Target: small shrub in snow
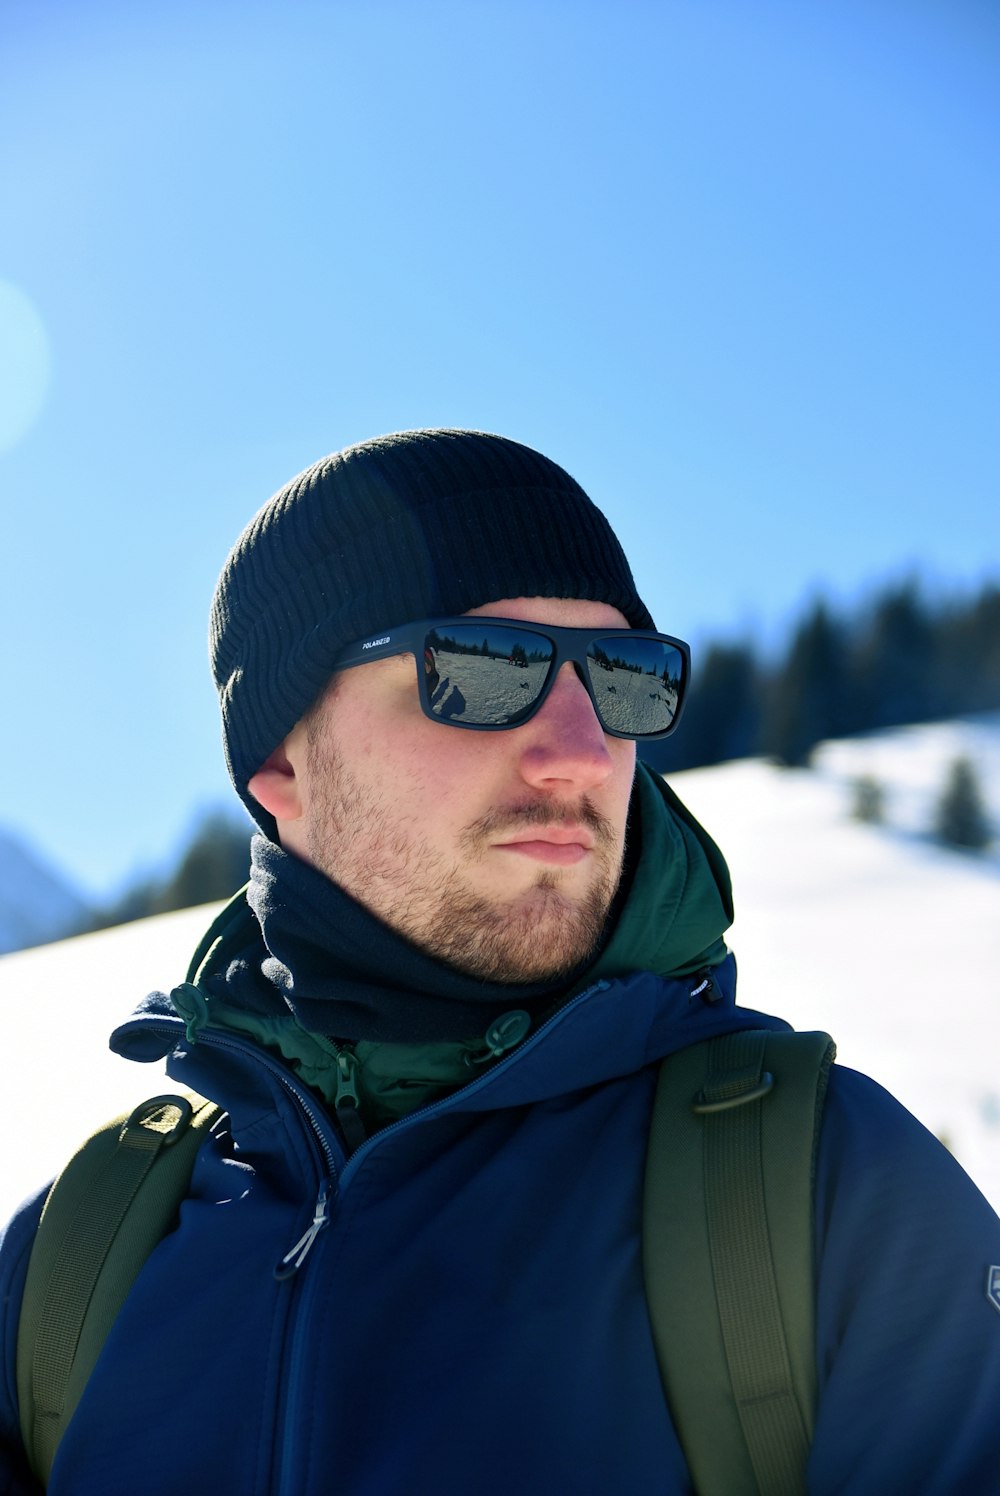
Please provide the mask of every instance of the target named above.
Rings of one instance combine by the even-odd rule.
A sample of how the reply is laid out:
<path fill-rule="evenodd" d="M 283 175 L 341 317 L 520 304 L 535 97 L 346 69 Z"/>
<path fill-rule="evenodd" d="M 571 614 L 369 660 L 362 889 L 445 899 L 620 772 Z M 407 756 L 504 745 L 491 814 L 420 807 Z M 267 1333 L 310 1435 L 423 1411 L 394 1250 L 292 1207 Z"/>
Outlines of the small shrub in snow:
<path fill-rule="evenodd" d="M 978 851 L 984 849 L 992 839 L 990 824 L 980 786 L 972 763 L 965 757 L 953 761 L 936 807 L 934 830 L 937 839 L 946 845 L 966 850 Z"/>
<path fill-rule="evenodd" d="M 885 816 L 885 799 L 883 785 L 872 775 L 861 775 L 854 779 L 852 785 L 852 817 L 856 820 L 871 824 L 883 824 Z"/>

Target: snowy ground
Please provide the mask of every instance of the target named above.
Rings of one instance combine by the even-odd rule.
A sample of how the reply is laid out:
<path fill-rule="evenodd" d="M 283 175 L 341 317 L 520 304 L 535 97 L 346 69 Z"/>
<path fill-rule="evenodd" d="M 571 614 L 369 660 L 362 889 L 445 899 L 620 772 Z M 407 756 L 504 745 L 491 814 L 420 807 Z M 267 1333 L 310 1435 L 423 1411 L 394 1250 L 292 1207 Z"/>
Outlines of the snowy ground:
<path fill-rule="evenodd" d="M 0 1093 L 0 1220 L 6 1219 L 19 1200 L 58 1171 L 71 1149 L 101 1122 L 165 1088 L 162 1067 L 128 1063 L 107 1049 L 107 1036 L 148 990 L 173 986 L 184 977 L 189 957 L 218 905 L 171 914 L 0 958 L 0 992 L 4 1038 Z"/>
<path fill-rule="evenodd" d="M 996 824 L 1000 826 L 1000 717 L 901 730 L 822 746 L 815 772 L 780 770 L 755 760 L 675 775 L 670 782 L 726 852 L 734 880 L 736 921 L 729 937 L 739 963 L 741 1003 L 783 1015 L 798 1029 L 826 1029 L 837 1041 L 839 1060 L 876 1077 L 948 1144 L 996 1207 L 1000 1209 L 1000 862 L 996 843 L 989 854 L 975 857 L 937 847 L 922 834 L 949 763 L 960 753 L 973 758 Z M 887 827 L 868 827 L 851 820 L 852 782 L 860 774 L 874 774 L 887 786 Z"/>
<path fill-rule="evenodd" d="M 782 771 L 754 760 L 673 776 L 676 790 L 722 846 L 734 875 L 737 918 L 730 939 L 739 961 L 741 1002 L 788 1017 L 797 1028 L 823 1028 L 834 1034 L 842 1061 L 876 1076 L 951 1147 L 988 1196 L 1000 1209 L 1000 1058 L 996 1039 L 1000 1001 L 1000 853 L 976 858 L 936 848 L 921 835 L 949 761 L 960 752 L 974 758 L 997 824 L 1000 820 L 1000 718 L 912 729 L 826 746 L 817 754 L 817 771 Z M 93 1126 L 162 1087 L 158 1067 L 138 1067 L 109 1054 L 105 1037 L 146 991 L 181 980 L 191 951 L 214 910 L 190 910 L 0 959 L 0 997 L 5 1021 L 0 1093 L 0 1218 L 59 1166 L 69 1148 Z M 875 829 L 850 820 L 851 782 L 865 772 L 885 782 L 889 826 Z"/>

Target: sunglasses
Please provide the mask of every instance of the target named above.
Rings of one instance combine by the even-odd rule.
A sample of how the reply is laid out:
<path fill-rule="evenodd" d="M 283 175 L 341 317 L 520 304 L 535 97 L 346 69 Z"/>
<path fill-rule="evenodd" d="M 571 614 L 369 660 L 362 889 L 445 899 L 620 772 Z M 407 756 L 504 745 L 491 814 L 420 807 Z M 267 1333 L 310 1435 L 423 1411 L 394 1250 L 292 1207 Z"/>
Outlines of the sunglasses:
<path fill-rule="evenodd" d="M 546 700 L 562 664 L 572 661 L 605 733 L 618 738 L 643 739 L 663 737 L 673 730 L 681 714 L 690 672 L 690 647 L 681 640 L 654 632 L 626 629 L 564 628 L 484 616 L 464 616 L 420 621 L 390 629 L 348 646 L 335 657 L 332 668 L 337 671 L 406 652 L 414 654 L 422 712 L 432 720 L 463 728 L 488 731 L 515 728 L 527 722 Z"/>

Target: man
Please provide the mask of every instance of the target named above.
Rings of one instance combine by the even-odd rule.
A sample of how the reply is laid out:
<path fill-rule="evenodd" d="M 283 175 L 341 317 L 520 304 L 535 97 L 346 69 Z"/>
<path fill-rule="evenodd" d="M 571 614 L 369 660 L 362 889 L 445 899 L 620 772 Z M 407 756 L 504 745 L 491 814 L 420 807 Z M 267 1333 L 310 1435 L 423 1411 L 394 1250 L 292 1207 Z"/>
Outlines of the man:
<path fill-rule="evenodd" d="M 222 1104 L 228 1119 L 201 1149 L 179 1223 L 150 1256 L 112 1329 L 55 1459 L 53 1493 L 407 1493 L 689 1492 L 692 1483 L 654 1352 L 642 1262 L 643 1170 L 660 1059 L 711 1034 L 785 1026 L 734 1005 L 729 877 L 718 849 L 659 778 L 636 762 L 636 745 L 674 727 L 688 680 L 687 647 L 656 631 L 606 519 L 562 468 L 519 444 L 480 432 L 416 431 L 361 444 L 314 465 L 261 509 L 230 554 L 212 606 L 212 647 L 230 775 L 258 824 L 246 903 L 221 925 L 195 980 L 151 997 L 112 1042 L 137 1060 L 167 1059 L 171 1077 Z M 1000 1263 L 1000 1223 L 943 1148 L 872 1081 L 834 1067 L 824 1111 L 815 1184 L 817 1414 L 807 1484 L 811 1494 L 1000 1491 L 1000 1314 L 988 1294 L 990 1265 Z M 36 1200 L 11 1227 L 2 1253 L 7 1369 L 1 1410 L 10 1491 L 26 1492 L 11 1367 L 23 1272 L 41 1202 Z"/>

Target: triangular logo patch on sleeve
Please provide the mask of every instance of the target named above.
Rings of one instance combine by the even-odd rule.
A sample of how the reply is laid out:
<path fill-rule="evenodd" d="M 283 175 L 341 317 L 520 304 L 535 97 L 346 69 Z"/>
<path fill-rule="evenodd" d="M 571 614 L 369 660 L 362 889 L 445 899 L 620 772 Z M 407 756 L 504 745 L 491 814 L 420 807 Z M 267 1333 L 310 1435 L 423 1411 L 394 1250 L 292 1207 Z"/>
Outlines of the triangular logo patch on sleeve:
<path fill-rule="evenodd" d="M 996 1309 L 1000 1312 L 1000 1265 L 993 1265 L 988 1268 L 987 1291 L 987 1296 Z"/>

